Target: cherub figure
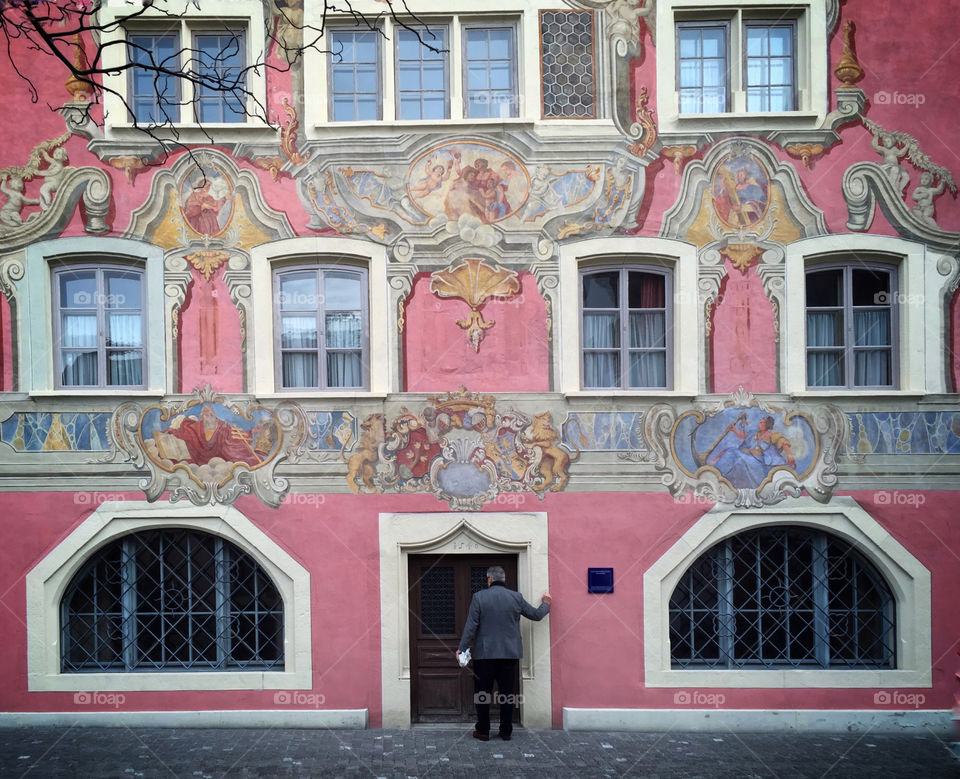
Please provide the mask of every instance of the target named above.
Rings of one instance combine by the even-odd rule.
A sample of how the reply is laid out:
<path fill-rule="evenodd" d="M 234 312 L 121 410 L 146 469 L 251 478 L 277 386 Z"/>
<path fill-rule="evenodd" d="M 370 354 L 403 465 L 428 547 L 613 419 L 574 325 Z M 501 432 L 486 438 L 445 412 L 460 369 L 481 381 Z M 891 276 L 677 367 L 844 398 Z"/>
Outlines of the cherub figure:
<path fill-rule="evenodd" d="M 40 153 L 48 164 L 46 168 L 37 171 L 37 175 L 43 177 L 44 181 L 39 190 L 39 203 L 42 210 L 47 210 L 50 206 L 57 191 L 65 176 L 68 158 L 66 151 L 63 147 L 57 147 L 50 156 L 41 148 Z"/>
<path fill-rule="evenodd" d="M 904 188 L 909 180 L 909 172 L 901 168 L 899 160 L 907 153 L 907 146 L 898 147 L 892 134 L 882 133 L 874 136 L 871 141 L 871 147 L 882 156 L 881 168 L 892 185 L 902 194 Z"/>
<path fill-rule="evenodd" d="M 535 168 L 531 181 L 528 199 L 522 216 L 525 221 L 531 221 L 538 216 L 551 209 L 563 205 L 562 197 L 552 189 L 553 181 L 548 167 L 541 164 Z"/>
<path fill-rule="evenodd" d="M 22 178 L 15 176 L 8 176 L 9 188 L 4 182 L 0 180 L 0 191 L 7 196 L 7 200 L 0 209 L 0 223 L 14 227 L 19 227 L 23 222 L 20 212 L 25 205 L 35 205 L 40 203 L 39 199 L 30 198 L 23 195 L 24 182 Z"/>
<path fill-rule="evenodd" d="M 455 160 L 451 158 L 445 167 L 441 164 L 435 164 L 434 157 L 429 157 L 426 163 L 425 170 L 426 175 L 410 188 L 411 194 L 419 198 L 425 197 L 437 189 L 450 178 Z M 457 173 L 460 174 L 459 154 L 456 158 L 457 166 Z"/>
<path fill-rule="evenodd" d="M 924 171 L 921 175 L 919 185 L 914 188 L 912 195 L 917 204 L 911 211 L 919 220 L 932 227 L 937 227 L 934 217 L 934 206 L 933 199 L 944 191 L 944 183 L 942 179 L 936 188 L 932 186 L 934 175 L 928 171 Z"/>

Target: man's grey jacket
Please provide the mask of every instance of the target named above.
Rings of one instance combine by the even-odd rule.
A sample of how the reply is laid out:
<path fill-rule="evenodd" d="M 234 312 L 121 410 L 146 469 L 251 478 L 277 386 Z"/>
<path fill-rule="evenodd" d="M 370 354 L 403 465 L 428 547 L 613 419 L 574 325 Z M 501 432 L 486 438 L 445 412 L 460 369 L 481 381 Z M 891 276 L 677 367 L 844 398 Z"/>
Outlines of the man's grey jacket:
<path fill-rule="evenodd" d="M 548 604 L 542 604 L 536 609 L 517 592 L 509 589 L 501 582 L 493 582 L 491 586 L 474 594 L 469 609 L 467 620 L 458 650 L 462 652 L 472 645 L 472 657 L 476 659 L 519 659 L 524 655 L 519 627 L 520 615 L 535 621 L 541 620 L 550 610 Z"/>

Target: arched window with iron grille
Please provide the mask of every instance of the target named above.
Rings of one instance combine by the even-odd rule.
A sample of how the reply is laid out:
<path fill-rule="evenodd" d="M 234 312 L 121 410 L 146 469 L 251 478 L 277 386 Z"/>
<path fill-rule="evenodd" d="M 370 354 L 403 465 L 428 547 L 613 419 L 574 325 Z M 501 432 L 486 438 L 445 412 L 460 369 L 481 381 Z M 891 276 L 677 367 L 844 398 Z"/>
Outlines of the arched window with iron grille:
<path fill-rule="evenodd" d="M 669 605 L 671 660 L 674 669 L 695 668 L 740 669 L 750 668 L 895 669 L 895 602 L 890 589 L 876 568 L 850 544 L 826 532 L 793 526 L 754 528 L 723 540 L 698 558 L 682 576 L 672 594 Z"/>
<path fill-rule="evenodd" d="M 179 528 L 165 528 L 134 533 L 117 538 L 97 551 L 72 578 L 61 601 L 61 672 L 148 672 L 162 670 L 284 670 L 284 609 L 281 594 L 263 568 L 251 556 L 227 540 L 209 533 Z"/>

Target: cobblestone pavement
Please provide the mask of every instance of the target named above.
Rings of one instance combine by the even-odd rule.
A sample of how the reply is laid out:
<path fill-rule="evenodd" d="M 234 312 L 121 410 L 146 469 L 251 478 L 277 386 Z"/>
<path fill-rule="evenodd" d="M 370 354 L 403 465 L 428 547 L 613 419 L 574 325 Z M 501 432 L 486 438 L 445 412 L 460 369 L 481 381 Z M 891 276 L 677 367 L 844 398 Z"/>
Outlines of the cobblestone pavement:
<path fill-rule="evenodd" d="M 855 734 L 681 733 L 568 732 L 516 730 L 510 743 L 493 736 L 488 743 L 475 740 L 468 729 L 433 729 L 348 731 L 273 729 L 91 728 L 24 727 L 0 729 L 0 777 L 62 777 L 380 777 L 513 776 L 560 777 L 920 777 L 960 777 L 960 763 L 948 743 L 925 731 L 906 735 Z"/>

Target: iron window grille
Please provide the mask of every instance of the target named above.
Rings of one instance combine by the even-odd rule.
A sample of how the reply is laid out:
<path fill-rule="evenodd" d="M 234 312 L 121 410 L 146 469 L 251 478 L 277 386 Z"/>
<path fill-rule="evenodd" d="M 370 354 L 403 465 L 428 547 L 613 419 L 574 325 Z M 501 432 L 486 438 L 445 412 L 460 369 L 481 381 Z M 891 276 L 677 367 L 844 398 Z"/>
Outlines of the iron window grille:
<path fill-rule="evenodd" d="M 827 533 L 794 527 L 764 527 L 728 538 L 706 551 L 683 575 L 670 598 L 669 613 L 672 668 L 754 668 L 895 669 L 895 604 L 889 588 L 878 571 L 849 544 Z"/>
<path fill-rule="evenodd" d="M 225 539 L 204 532 L 180 529 L 159 529 L 131 534 L 110 542 L 91 557 L 71 581 L 61 602 L 61 666 L 63 673 L 239 670 L 284 670 L 283 640 L 284 615 L 282 598 L 266 572 L 250 556 Z"/>

